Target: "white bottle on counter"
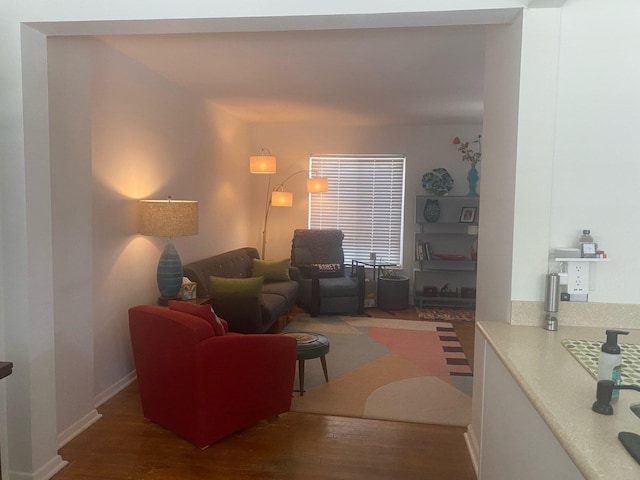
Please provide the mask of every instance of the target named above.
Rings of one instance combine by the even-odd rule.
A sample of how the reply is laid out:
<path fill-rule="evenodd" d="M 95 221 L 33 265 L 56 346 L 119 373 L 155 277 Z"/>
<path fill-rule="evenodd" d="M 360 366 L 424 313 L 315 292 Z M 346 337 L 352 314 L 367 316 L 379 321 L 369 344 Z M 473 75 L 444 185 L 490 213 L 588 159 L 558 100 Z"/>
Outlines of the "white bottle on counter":
<path fill-rule="evenodd" d="M 618 335 L 626 335 L 630 332 L 618 330 L 606 330 L 607 340 L 602 346 L 598 364 L 598 380 L 612 380 L 615 385 L 620 385 L 622 357 L 620 348 L 617 341 Z M 612 402 L 616 401 L 619 396 L 619 390 L 613 389 Z"/>

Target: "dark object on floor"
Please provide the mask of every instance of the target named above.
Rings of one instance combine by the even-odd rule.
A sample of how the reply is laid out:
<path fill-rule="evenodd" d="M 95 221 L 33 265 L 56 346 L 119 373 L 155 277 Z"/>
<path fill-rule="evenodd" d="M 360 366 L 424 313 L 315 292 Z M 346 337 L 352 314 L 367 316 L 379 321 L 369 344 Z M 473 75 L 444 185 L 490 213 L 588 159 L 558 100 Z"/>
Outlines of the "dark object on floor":
<path fill-rule="evenodd" d="M 408 307 L 409 287 L 409 278 L 402 276 L 394 276 L 387 278 L 381 276 L 378 280 L 378 308 L 388 311 L 393 310 L 403 310 Z"/>

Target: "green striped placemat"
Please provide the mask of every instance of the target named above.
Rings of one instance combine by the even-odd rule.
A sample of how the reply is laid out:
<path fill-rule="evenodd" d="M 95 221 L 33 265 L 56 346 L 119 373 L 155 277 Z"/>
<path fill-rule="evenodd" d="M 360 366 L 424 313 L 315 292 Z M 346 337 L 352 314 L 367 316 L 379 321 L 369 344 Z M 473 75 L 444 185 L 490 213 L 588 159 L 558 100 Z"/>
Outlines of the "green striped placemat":
<path fill-rule="evenodd" d="M 597 379 L 598 363 L 602 342 L 581 340 L 576 340 L 564 339 L 561 343 L 582 366 L 592 375 L 594 379 Z M 640 385 L 640 345 L 636 344 L 626 344 L 620 343 L 622 358 L 621 383 L 626 384 L 633 384 Z"/>

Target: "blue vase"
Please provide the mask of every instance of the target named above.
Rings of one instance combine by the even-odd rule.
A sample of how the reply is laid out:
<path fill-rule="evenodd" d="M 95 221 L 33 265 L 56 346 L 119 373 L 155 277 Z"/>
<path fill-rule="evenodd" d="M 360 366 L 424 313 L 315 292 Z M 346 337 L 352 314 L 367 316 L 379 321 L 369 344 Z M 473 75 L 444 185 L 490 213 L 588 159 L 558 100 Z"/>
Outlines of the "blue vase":
<path fill-rule="evenodd" d="M 469 192 L 466 196 L 479 196 L 476 190 L 477 184 L 479 179 L 479 175 L 477 171 L 474 163 L 472 163 L 467 178 L 469 185 Z"/>
<path fill-rule="evenodd" d="M 438 199 L 426 199 L 425 206 L 423 210 L 423 216 L 426 222 L 433 223 L 438 221 L 440 216 L 440 207 Z"/>

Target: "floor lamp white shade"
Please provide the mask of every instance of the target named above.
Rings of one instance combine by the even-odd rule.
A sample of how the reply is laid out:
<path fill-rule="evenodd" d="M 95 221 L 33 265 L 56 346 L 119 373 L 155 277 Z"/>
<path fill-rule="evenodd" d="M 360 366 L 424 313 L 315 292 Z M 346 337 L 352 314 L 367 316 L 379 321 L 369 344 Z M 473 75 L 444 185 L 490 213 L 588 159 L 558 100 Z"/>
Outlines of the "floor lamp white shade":
<path fill-rule="evenodd" d="M 277 191 L 273 191 L 271 195 L 271 202 L 272 206 L 279 207 L 292 207 L 293 203 L 293 192 Z"/>
<path fill-rule="evenodd" d="M 259 155 L 257 156 L 250 156 L 250 173 L 255 174 L 276 174 L 276 157 L 269 155 Z"/>
<path fill-rule="evenodd" d="M 181 287 L 183 274 L 182 269 L 182 264 L 171 238 L 177 236 L 197 235 L 198 231 L 198 202 L 190 200 L 174 200 L 169 198 L 165 200 L 140 200 L 140 218 L 139 233 L 149 236 L 161 236 L 166 237 L 167 241 L 158 263 L 157 272 L 157 282 L 160 293 L 159 304 L 166 304 L 169 300 L 177 297 Z"/>
<path fill-rule="evenodd" d="M 307 179 L 307 190 L 309 193 L 313 193 L 328 192 L 328 179 L 325 177 L 312 177 Z"/>

